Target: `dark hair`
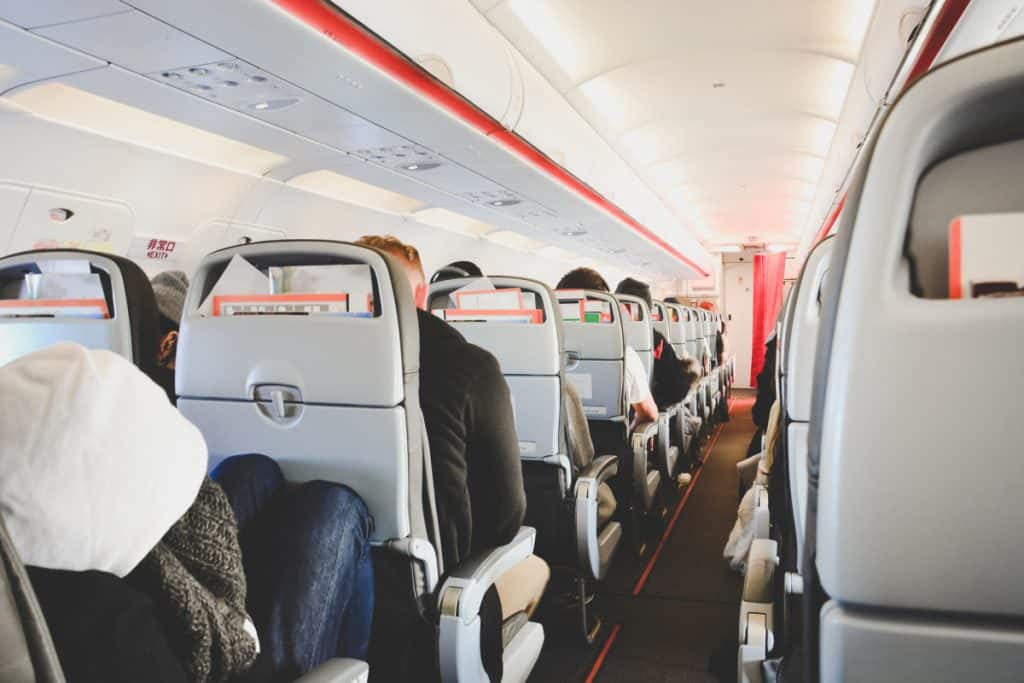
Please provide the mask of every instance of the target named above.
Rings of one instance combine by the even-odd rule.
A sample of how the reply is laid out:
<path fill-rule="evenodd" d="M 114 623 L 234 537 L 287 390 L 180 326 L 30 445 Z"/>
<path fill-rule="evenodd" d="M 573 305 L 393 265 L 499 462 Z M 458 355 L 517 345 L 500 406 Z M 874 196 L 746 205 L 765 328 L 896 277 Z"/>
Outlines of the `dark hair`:
<path fill-rule="evenodd" d="M 430 279 L 430 284 L 444 281 L 454 279 L 470 277 L 482 277 L 484 272 L 474 263 L 470 261 L 456 261 L 441 268 L 432 275 Z"/>
<path fill-rule="evenodd" d="M 617 285 L 615 293 L 635 296 L 644 300 L 647 304 L 649 309 L 652 307 L 652 298 L 650 286 L 640 281 L 633 278 L 626 278 Z"/>
<path fill-rule="evenodd" d="M 605 292 L 609 292 L 609 286 L 602 276 L 596 271 L 590 268 L 580 267 L 571 271 L 561 278 L 555 289 L 583 289 L 600 291 Z"/>
<path fill-rule="evenodd" d="M 175 332 L 179 331 L 180 325 L 171 319 L 161 313 L 162 314 L 158 314 L 159 330 L 160 336 L 162 338 L 172 331 Z"/>

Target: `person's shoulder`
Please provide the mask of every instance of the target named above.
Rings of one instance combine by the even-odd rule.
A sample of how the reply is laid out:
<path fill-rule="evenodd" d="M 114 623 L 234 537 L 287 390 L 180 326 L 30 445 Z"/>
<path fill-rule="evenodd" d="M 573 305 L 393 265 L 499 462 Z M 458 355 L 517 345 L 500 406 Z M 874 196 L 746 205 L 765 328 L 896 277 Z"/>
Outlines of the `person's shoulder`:
<path fill-rule="evenodd" d="M 486 378 L 491 378 L 502 375 L 500 364 L 496 357 L 486 349 L 466 341 L 464 351 L 467 368 L 474 374 Z"/>
<path fill-rule="evenodd" d="M 457 344 L 466 344 L 465 338 L 450 324 L 431 313 L 417 309 L 417 314 L 421 345 L 426 344 L 452 345 Z"/>

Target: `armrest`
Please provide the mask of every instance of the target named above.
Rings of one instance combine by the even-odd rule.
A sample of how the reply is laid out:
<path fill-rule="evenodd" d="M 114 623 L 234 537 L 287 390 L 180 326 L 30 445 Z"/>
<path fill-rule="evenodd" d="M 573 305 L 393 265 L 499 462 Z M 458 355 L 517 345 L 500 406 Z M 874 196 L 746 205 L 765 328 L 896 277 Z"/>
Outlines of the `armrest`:
<path fill-rule="evenodd" d="M 369 676 L 369 665 L 365 662 L 352 659 L 338 659 L 329 660 L 314 670 L 297 679 L 294 683 L 367 683 Z"/>
<path fill-rule="evenodd" d="M 605 455 L 596 458 L 577 478 L 574 488 L 574 504 L 576 553 L 578 564 L 590 578 L 600 579 L 604 576 L 601 548 L 600 528 L 598 528 L 599 486 L 618 473 L 619 457 L 612 455 Z"/>
<path fill-rule="evenodd" d="M 654 421 L 638 423 L 633 432 L 631 438 L 631 444 L 634 455 L 642 451 L 646 451 L 647 443 L 658 435 L 659 427 L 658 422 Z"/>
<path fill-rule="evenodd" d="M 747 565 L 743 588 L 742 601 L 746 603 L 772 603 L 772 588 L 777 561 L 777 542 L 769 540 L 758 539 L 753 542 L 748 555 Z"/>
<path fill-rule="evenodd" d="M 442 616 L 457 617 L 467 624 L 476 618 L 485 593 L 501 575 L 532 554 L 536 535 L 535 529 L 523 526 L 512 541 L 507 545 L 477 552 L 462 562 L 448 575 L 439 593 L 439 612 Z"/>
<path fill-rule="evenodd" d="M 581 483 L 590 484 L 592 481 L 594 485 L 589 487 L 594 491 L 591 495 L 583 491 L 583 497 L 592 497 L 596 499 L 596 490 L 597 486 L 618 474 L 618 456 L 612 455 L 603 455 L 596 458 L 578 475 L 574 489 L 578 498 L 581 493 Z"/>
<path fill-rule="evenodd" d="M 479 612 L 484 595 L 500 576 L 530 555 L 533 550 L 536 533 L 532 528 L 522 527 L 512 542 L 504 546 L 474 553 L 450 573 L 439 591 L 438 656 L 442 682 L 447 683 L 488 680 L 481 654 L 481 623 Z"/>
<path fill-rule="evenodd" d="M 642 501 L 645 512 L 651 508 L 653 498 L 648 486 L 648 443 L 658 435 L 659 427 L 657 422 L 652 421 L 638 424 L 634 430 L 631 439 L 631 444 L 633 455 L 633 491 L 636 499 Z"/>

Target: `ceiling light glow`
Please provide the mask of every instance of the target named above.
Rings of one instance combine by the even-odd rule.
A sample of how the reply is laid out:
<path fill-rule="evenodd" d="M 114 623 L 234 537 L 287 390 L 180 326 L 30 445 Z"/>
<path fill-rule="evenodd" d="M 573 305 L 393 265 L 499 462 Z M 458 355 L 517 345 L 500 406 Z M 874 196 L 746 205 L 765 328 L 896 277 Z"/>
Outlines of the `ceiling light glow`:
<path fill-rule="evenodd" d="M 286 185 L 298 188 L 333 199 L 387 213 L 398 215 L 406 215 L 423 206 L 423 202 L 398 193 L 346 176 L 327 170 L 319 170 L 302 174 L 289 180 Z"/>
<path fill-rule="evenodd" d="M 263 174 L 274 167 L 288 162 L 287 158 L 267 150 L 235 140 L 60 83 L 44 83 L 4 97 L 38 116 L 57 123 L 176 156 L 192 159 L 251 174 Z"/>

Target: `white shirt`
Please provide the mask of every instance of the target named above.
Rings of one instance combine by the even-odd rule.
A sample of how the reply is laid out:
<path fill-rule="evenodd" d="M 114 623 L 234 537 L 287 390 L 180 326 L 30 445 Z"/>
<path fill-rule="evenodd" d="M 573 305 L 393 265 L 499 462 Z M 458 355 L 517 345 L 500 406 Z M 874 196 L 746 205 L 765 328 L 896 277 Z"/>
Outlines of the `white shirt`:
<path fill-rule="evenodd" d="M 624 361 L 624 383 L 627 402 L 631 406 L 645 401 L 651 394 L 647 373 L 637 352 L 631 346 L 626 346 Z"/>

